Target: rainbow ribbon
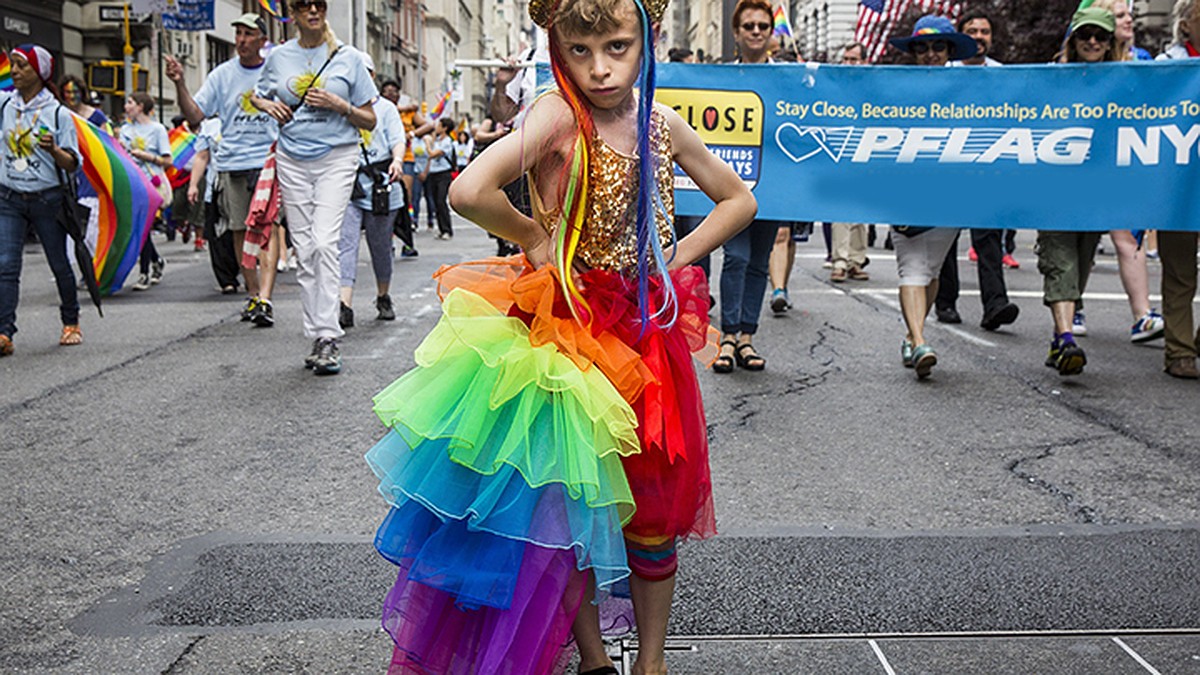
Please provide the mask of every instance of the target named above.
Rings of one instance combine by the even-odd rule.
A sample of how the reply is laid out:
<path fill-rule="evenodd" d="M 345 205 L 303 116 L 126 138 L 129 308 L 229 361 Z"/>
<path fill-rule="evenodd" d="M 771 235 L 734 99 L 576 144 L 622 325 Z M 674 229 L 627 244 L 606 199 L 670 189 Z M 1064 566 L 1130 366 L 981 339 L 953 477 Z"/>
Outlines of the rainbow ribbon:
<path fill-rule="evenodd" d="M 95 189 L 99 200 L 99 227 L 97 244 L 93 257 L 97 280 L 102 294 L 109 295 L 120 290 L 125 279 L 136 264 L 162 200 L 148 178 L 136 165 L 134 161 L 115 139 L 84 119 L 72 114 L 78 140 L 84 174 Z"/>

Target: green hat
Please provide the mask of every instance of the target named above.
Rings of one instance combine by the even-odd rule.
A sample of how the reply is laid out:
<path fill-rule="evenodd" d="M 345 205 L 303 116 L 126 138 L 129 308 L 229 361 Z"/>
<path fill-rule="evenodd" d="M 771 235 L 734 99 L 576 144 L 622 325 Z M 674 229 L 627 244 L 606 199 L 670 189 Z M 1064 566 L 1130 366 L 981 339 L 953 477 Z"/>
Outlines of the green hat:
<path fill-rule="evenodd" d="M 1070 27 L 1072 33 L 1079 28 L 1085 25 L 1093 25 L 1103 29 L 1111 33 L 1115 31 L 1115 17 L 1111 12 L 1097 7 L 1088 7 L 1080 9 L 1073 15 Z"/>

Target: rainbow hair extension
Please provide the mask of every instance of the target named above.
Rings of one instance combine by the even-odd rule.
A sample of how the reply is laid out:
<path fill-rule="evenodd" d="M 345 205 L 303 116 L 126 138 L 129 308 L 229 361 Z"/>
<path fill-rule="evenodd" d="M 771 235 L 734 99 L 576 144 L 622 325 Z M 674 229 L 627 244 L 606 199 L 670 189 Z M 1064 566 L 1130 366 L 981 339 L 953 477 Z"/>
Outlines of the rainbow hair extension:
<path fill-rule="evenodd" d="M 651 54 L 656 38 L 643 0 L 633 0 L 642 25 L 643 49 L 639 86 L 637 141 L 638 169 L 638 189 L 636 213 L 636 245 L 638 252 L 638 301 L 643 334 L 648 323 L 670 313 L 664 325 L 671 326 L 676 319 L 678 310 L 674 287 L 666 270 L 667 264 L 657 232 L 657 216 L 667 212 L 654 175 L 659 161 L 650 150 L 650 135 L 655 87 L 655 60 Z M 594 121 L 584 96 L 568 75 L 559 50 L 555 30 L 549 30 L 551 70 L 562 96 L 574 113 L 577 124 L 577 138 L 562 202 L 563 224 L 558 230 L 556 251 L 562 289 L 577 320 L 583 321 L 579 310 L 590 314 L 590 309 L 570 274 L 578 249 L 587 212 L 591 150 L 591 141 L 594 135 Z M 662 303 L 653 310 L 650 289 L 651 260 L 662 282 Z"/>
<path fill-rule="evenodd" d="M 590 307 L 575 284 L 571 272 L 582 234 L 587 212 L 591 147 L 591 140 L 594 134 L 594 119 L 581 91 L 568 75 L 560 54 L 554 30 L 550 30 L 550 44 L 551 70 L 562 96 L 572 110 L 576 120 L 577 134 L 561 209 L 563 221 L 557 232 L 556 252 L 561 288 L 577 321 L 585 322 L 580 310 L 586 315 L 590 315 Z"/>
<path fill-rule="evenodd" d="M 638 257 L 638 294 L 642 334 L 650 320 L 657 320 L 669 313 L 669 318 L 663 325 L 668 327 L 674 324 L 677 317 L 677 300 L 667 267 L 657 229 L 657 215 L 667 216 L 655 174 L 660 159 L 651 152 L 650 137 L 656 78 L 655 60 L 652 53 L 656 42 L 655 35 L 650 19 L 642 0 L 633 0 L 641 20 L 643 36 L 643 51 L 640 77 L 637 140 L 638 169 L 639 173 L 636 218 L 636 230 Z M 662 281 L 661 306 L 651 314 L 651 299 L 649 293 L 649 279 L 651 258 Z"/>

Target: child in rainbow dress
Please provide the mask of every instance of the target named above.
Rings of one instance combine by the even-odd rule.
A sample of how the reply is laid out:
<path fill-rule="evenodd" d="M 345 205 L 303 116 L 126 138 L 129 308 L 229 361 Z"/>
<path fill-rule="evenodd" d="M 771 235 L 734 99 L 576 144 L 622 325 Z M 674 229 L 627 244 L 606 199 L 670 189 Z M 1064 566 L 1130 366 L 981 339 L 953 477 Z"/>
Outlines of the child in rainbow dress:
<path fill-rule="evenodd" d="M 654 103 L 654 34 L 667 0 L 532 0 L 530 17 L 549 32 L 551 67 L 558 87 L 531 105 L 521 130 L 497 141 L 468 166 L 451 187 L 452 207 L 495 235 L 520 244 L 525 255 L 466 263 L 437 271 L 443 317 L 415 352 L 417 366 L 375 397 L 375 411 L 390 431 L 366 456 L 391 507 L 375 538 L 376 549 L 400 570 L 383 608 L 383 626 L 396 642 L 390 673 L 546 673 L 561 667 L 563 647 L 574 633 L 582 673 L 615 673 L 602 644 L 596 600 L 627 577 L 640 641 L 635 673 L 665 672 L 663 651 L 673 590 L 678 540 L 715 535 L 705 420 L 691 354 L 706 346 L 708 290 L 704 274 L 690 265 L 745 227 L 757 212 L 754 198 L 733 171 L 715 157 L 675 111 Z M 682 240 L 673 241 L 673 168 L 676 163 L 716 205 L 698 228 Z M 525 217 L 511 206 L 502 189 L 525 172 L 529 178 L 535 217 Z"/>

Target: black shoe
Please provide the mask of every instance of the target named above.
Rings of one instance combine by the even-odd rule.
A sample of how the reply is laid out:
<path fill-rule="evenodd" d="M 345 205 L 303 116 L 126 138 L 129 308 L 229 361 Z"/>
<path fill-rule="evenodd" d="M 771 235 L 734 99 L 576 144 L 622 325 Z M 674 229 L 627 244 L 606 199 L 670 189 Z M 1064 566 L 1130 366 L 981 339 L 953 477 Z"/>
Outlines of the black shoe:
<path fill-rule="evenodd" d="M 320 375 L 336 374 L 340 372 L 341 366 L 340 350 L 337 340 L 330 338 L 322 338 L 317 341 L 313 362 L 313 369 L 315 374 Z"/>
<path fill-rule="evenodd" d="M 990 331 L 996 331 L 1000 326 L 1014 323 L 1019 314 L 1019 307 L 1014 303 L 1010 302 L 985 315 L 980 324 L 983 329 Z"/>
<path fill-rule="evenodd" d="M 401 258 L 407 258 L 418 257 L 419 253 L 416 249 L 407 245 L 403 245 L 401 252 Z"/>
<path fill-rule="evenodd" d="M 354 326 L 354 314 L 352 308 L 344 303 L 340 303 L 339 318 L 339 324 L 341 328 L 346 329 Z"/>
<path fill-rule="evenodd" d="M 151 263 L 151 268 L 150 283 L 155 285 L 160 283 L 162 279 L 166 262 L 165 259 L 160 258 Z"/>
<path fill-rule="evenodd" d="M 1055 340 L 1051 345 L 1045 365 L 1056 369 L 1061 376 L 1071 376 L 1081 374 L 1087 362 L 1085 351 L 1073 342 L 1062 342 Z"/>
<path fill-rule="evenodd" d="M 250 320 L 255 325 L 259 327 L 273 327 L 275 322 L 273 316 L 273 307 L 270 300 L 260 299 L 254 308 L 251 312 Z"/>
<path fill-rule="evenodd" d="M 948 324 L 962 324 L 962 319 L 958 312 L 953 308 L 947 308 L 945 309 L 937 309 L 936 314 L 938 322 Z"/>
<path fill-rule="evenodd" d="M 391 321 L 396 319 L 396 316 L 390 295 L 386 294 L 377 297 L 375 304 L 377 311 L 377 320 Z"/>

